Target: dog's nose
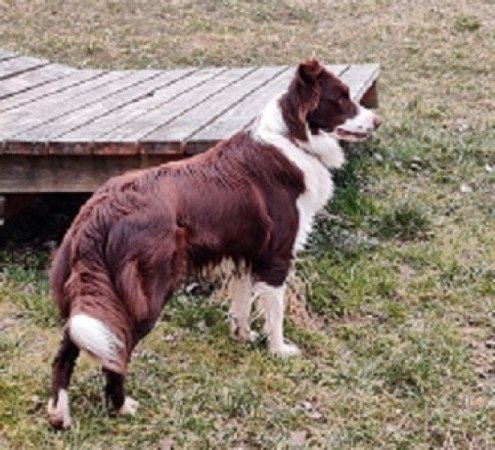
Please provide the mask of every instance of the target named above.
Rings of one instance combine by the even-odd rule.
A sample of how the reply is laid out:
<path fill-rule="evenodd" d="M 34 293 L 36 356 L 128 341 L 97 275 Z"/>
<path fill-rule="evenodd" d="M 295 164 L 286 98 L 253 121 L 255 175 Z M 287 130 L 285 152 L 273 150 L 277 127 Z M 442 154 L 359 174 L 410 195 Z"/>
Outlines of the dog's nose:
<path fill-rule="evenodd" d="M 382 122 L 381 118 L 377 115 L 375 114 L 373 117 L 373 126 L 375 130 L 380 126 Z"/>

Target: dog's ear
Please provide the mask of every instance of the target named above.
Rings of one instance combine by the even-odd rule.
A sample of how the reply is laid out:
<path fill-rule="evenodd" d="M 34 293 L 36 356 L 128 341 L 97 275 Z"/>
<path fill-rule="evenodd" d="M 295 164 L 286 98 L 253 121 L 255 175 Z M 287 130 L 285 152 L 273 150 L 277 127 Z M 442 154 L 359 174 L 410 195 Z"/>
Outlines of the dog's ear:
<path fill-rule="evenodd" d="M 315 85 L 323 70 L 323 66 L 315 59 L 311 59 L 306 61 L 299 64 L 297 72 L 300 79 L 306 84 L 310 86 Z"/>
<path fill-rule="evenodd" d="M 302 116 L 306 117 L 306 114 L 315 109 L 318 105 L 320 92 L 320 86 L 319 79 L 323 71 L 323 66 L 315 59 L 311 59 L 299 64 L 297 71 L 297 75 L 296 79 L 301 101 L 300 104 Z"/>
<path fill-rule="evenodd" d="M 306 121 L 308 114 L 316 109 L 319 103 L 320 91 L 320 87 L 319 78 L 323 71 L 323 68 L 317 60 L 313 59 L 302 63 L 297 68 L 294 77 L 287 91 L 280 100 L 280 104 L 285 122 L 288 126 L 291 137 L 303 142 L 308 141 Z"/>

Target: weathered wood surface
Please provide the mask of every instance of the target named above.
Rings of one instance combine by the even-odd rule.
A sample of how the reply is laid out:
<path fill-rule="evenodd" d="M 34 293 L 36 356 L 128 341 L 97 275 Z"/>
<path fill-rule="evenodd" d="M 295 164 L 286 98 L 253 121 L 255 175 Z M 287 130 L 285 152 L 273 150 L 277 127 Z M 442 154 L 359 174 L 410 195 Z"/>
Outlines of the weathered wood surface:
<path fill-rule="evenodd" d="M 14 53 L 6 50 L 0 49 L 0 61 L 3 60 L 12 58 L 18 56 Z"/>
<path fill-rule="evenodd" d="M 24 73 L 30 71 L 40 68 L 49 64 L 48 61 L 30 57 L 16 57 L 14 58 L 8 58 L 0 61 L 0 80 L 10 78 Z"/>
<path fill-rule="evenodd" d="M 143 154 L 131 156 L 122 156 L 114 155 L 106 156 L 58 155 L 51 157 L 34 157 L 27 155 L 3 155 L 0 159 L 0 192 L 4 194 L 63 192 L 71 193 L 90 192 L 94 190 L 110 177 L 128 171 L 153 166 L 180 159 L 182 155 L 150 155 Z"/>
<path fill-rule="evenodd" d="M 27 192 L 79 192 L 92 190 L 110 176 L 133 167 L 143 167 L 201 151 L 250 124 L 269 100 L 285 89 L 293 76 L 294 68 L 285 66 L 267 66 L 261 67 L 123 71 L 81 70 L 35 58 L 19 56 L 0 49 L 0 193 Z M 377 105 L 376 84 L 380 67 L 375 64 L 359 65 L 336 65 L 327 66 L 349 86 L 353 98 L 370 106 Z"/>

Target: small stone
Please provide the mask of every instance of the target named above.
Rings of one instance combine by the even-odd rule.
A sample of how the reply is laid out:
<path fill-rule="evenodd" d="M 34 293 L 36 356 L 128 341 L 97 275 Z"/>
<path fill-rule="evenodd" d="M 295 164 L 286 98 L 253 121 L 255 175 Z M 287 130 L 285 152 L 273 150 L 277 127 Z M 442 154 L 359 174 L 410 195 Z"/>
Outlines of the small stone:
<path fill-rule="evenodd" d="M 382 163 L 384 160 L 383 156 L 378 153 L 374 153 L 373 155 L 373 159 L 378 163 Z"/>
<path fill-rule="evenodd" d="M 492 173 L 494 170 L 494 168 L 488 164 L 486 164 L 485 167 L 486 172 L 488 173 Z"/>
<path fill-rule="evenodd" d="M 463 193 L 470 193 L 474 190 L 467 184 L 465 183 L 462 183 L 460 187 L 460 191 Z"/>

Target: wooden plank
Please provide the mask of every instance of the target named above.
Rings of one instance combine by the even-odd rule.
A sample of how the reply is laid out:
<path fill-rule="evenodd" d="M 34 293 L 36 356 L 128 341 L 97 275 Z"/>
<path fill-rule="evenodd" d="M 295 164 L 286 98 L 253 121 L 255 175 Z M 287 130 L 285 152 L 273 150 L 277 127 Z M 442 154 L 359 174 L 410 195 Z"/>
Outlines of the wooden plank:
<path fill-rule="evenodd" d="M 165 126 L 160 127 L 140 140 L 142 142 L 160 142 L 165 141 L 169 144 L 174 143 L 182 144 L 187 138 L 202 128 L 206 126 L 234 105 L 242 100 L 251 93 L 255 91 L 285 70 L 287 68 L 278 66 L 279 67 L 261 67 L 250 73 L 236 83 L 232 83 L 210 97 L 208 101 L 191 109 L 170 122 Z"/>
<path fill-rule="evenodd" d="M 15 76 L 30 70 L 33 70 L 39 67 L 50 64 L 48 61 L 30 57 L 17 57 L 15 58 L 7 59 L 0 61 L 0 80 Z"/>
<path fill-rule="evenodd" d="M 62 192 L 74 193 L 81 192 L 91 192 L 98 188 L 104 181 L 111 177 L 130 170 L 154 166 L 178 159 L 182 155 L 149 155 L 137 154 L 133 156 L 36 156 L 18 155 L 0 155 L 0 192 L 4 194 L 19 193 L 39 193 Z"/>
<path fill-rule="evenodd" d="M 118 109 L 104 116 L 99 118 L 93 122 L 82 126 L 60 137 L 61 140 L 68 143 L 72 142 L 97 141 L 107 142 L 106 136 L 113 132 L 118 132 L 118 129 L 123 129 L 129 126 L 134 120 L 159 108 L 165 107 L 167 103 L 192 89 L 201 85 L 210 79 L 217 76 L 226 70 L 222 68 L 209 68 L 196 71 L 190 75 L 179 80 L 173 83 L 156 90 L 153 96 L 148 97 Z"/>
<path fill-rule="evenodd" d="M 215 77 L 210 79 L 204 83 L 191 89 L 182 95 L 173 99 L 162 108 L 147 112 L 137 117 L 130 123 L 105 135 L 104 138 L 110 141 L 136 141 L 191 109 L 200 104 L 205 102 L 218 92 L 226 88 L 232 84 L 245 77 L 250 73 L 256 69 L 252 68 L 238 68 L 225 71 Z"/>
<path fill-rule="evenodd" d="M 129 85 L 115 92 L 111 95 L 104 95 L 99 101 L 93 102 L 62 115 L 33 129 L 28 132 L 22 134 L 24 140 L 32 140 L 36 141 L 41 140 L 48 141 L 55 140 L 61 136 L 85 124 L 89 124 L 94 120 L 122 107 L 133 103 L 139 100 L 153 95 L 155 90 L 163 87 L 191 73 L 192 69 L 187 70 L 172 70 L 160 72 L 155 76 L 146 75 L 146 71 L 141 71 L 137 73 L 139 81 Z"/>
<path fill-rule="evenodd" d="M 325 68 L 331 72 L 331 73 L 340 78 L 345 71 L 350 67 L 349 64 L 333 64 L 329 65 L 325 64 Z"/>
<path fill-rule="evenodd" d="M 245 127 L 260 113 L 269 101 L 286 90 L 290 82 L 294 76 L 294 68 L 288 68 L 263 86 L 249 95 L 242 101 L 235 105 L 222 115 L 205 127 L 198 131 L 188 138 L 188 142 L 186 148 L 186 153 L 194 153 L 206 149 L 214 142 L 224 139 Z M 345 65 L 333 65 L 326 67 L 338 77 L 349 66 Z"/>
<path fill-rule="evenodd" d="M 10 139 L 14 138 L 21 141 L 37 140 L 42 138 L 42 127 L 50 121 L 93 102 L 99 101 L 123 89 L 144 79 L 158 75 L 160 71 L 115 71 L 106 73 L 95 79 L 75 86 L 58 93 L 4 113 L 0 117 L 0 135 L 6 136 Z M 32 132 L 29 130 L 38 130 Z"/>
<path fill-rule="evenodd" d="M 10 59 L 18 56 L 14 53 L 3 49 L 0 49 L 0 62 L 1 60 Z"/>
<path fill-rule="evenodd" d="M 29 103 L 41 100 L 45 97 L 56 94 L 73 87 L 95 79 L 105 74 L 106 72 L 102 70 L 76 70 L 74 73 L 66 77 L 49 82 L 43 85 L 38 86 L 32 89 L 4 99 L 0 99 L 0 120 L 1 118 L 1 113 L 23 106 Z"/>
<path fill-rule="evenodd" d="M 376 79 L 380 70 L 379 64 L 361 64 L 359 65 L 351 65 L 341 76 L 342 81 L 349 86 L 352 98 L 356 101 L 360 101 L 365 93 Z"/>
<path fill-rule="evenodd" d="M 56 64 L 49 64 L 30 71 L 25 72 L 17 76 L 3 80 L 0 84 L 0 100 L 7 97 L 24 92 L 26 91 L 45 84 L 50 81 L 57 80 L 77 71 L 77 69 L 74 69 L 67 66 Z"/>
<path fill-rule="evenodd" d="M 373 82 L 366 92 L 364 94 L 360 101 L 360 103 L 364 106 L 368 108 L 378 108 L 379 104 L 378 91 L 378 79 L 377 79 L 373 81 Z"/>

